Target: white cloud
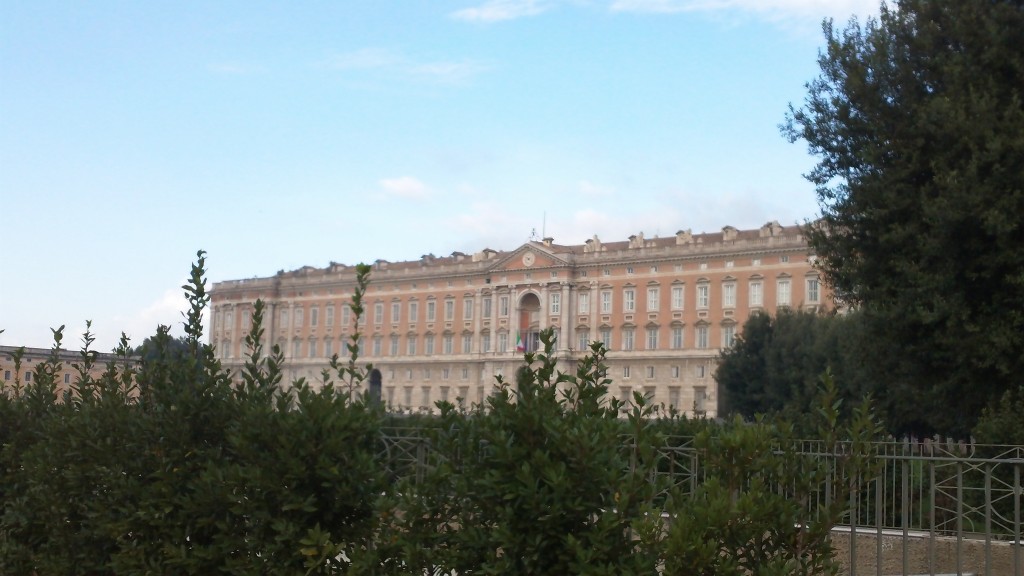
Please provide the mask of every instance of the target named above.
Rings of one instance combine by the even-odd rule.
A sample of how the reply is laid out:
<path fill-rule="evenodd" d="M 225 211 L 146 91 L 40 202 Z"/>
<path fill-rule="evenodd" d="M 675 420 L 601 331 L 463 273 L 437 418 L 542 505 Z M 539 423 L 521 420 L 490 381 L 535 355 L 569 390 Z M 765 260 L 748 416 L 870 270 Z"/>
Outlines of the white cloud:
<path fill-rule="evenodd" d="M 708 12 L 727 11 L 753 12 L 771 18 L 805 17 L 820 18 L 829 16 L 844 22 L 850 15 L 855 14 L 862 18 L 868 15 L 877 14 L 880 0 L 613 0 L 610 6 L 611 11 L 626 12 L 654 13 Z"/>
<path fill-rule="evenodd" d="M 188 308 L 188 303 L 185 299 L 183 291 L 179 288 L 166 289 L 156 300 L 143 308 L 127 315 L 115 315 L 111 326 L 93 324 L 93 330 L 97 335 L 97 343 L 105 344 L 101 350 L 108 350 L 114 347 L 119 340 L 122 331 L 130 338 L 130 345 L 138 346 L 148 337 L 154 335 L 159 325 L 171 326 L 171 335 L 176 336 L 183 336 L 183 314 Z"/>
<path fill-rule="evenodd" d="M 479 22 L 496 22 L 538 15 L 549 9 L 551 4 L 541 0 L 490 0 L 478 6 L 455 11 L 451 15 L 454 19 Z"/>
<path fill-rule="evenodd" d="M 406 199 L 413 199 L 417 200 L 426 198 L 429 194 L 429 189 L 422 181 L 410 176 L 404 176 L 390 179 L 383 179 L 379 181 L 379 185 L 383 192 L 388 195 Z"/>

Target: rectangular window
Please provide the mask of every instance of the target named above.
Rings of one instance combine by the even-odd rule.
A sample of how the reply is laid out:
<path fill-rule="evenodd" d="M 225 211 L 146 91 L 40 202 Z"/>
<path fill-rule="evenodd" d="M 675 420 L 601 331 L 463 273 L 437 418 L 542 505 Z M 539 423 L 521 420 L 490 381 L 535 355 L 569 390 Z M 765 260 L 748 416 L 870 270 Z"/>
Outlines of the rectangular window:
<path fill-rule="evenodd" d="M 678 365 L 675 365 L 671 367 L 671 377 L 674 378 L 679 378 L 680 374 L 680 370 Z"/>
<path fill-rule="evenodd" d="M 314 328 L 318 326 L 319 322 L 319 306 L 312 306 L 310 309 L 310 326 Z"/>
<path fill-rule="evenodd" d="M 474 298 L 467 297 L 463 299 L 462 303 L 463 309 L 463 320 L 471 320 L 473 316 Z"/>
<path fill-rule="evenodd" d="M 431 369 L 426 367 L 423 371 L 423 379 L 428 381 L 431 377 Z"/>
<path fill-rule="evenodd" d="M 487 353 L 491 352 L 491 337 L 489 333 L 487 333 L 482 335 L 482 352 Z"/>
<path fill-rule="evenodd" d="M 401 318 L 401 302 L 391 302 L 391 323 L 395 324 L 399 323 Z"/>
<path fill-rule="evenodd" d="M 697 412 L 706 412 L 706 407 L 707 393 L 705 387 L 694 387 L 694 410 Z"/>
<path fill-rule="evenodd" d="M 304 312 L 303 308 L 297 307 L 294 311 L 294 326 L 297 328 L 303 326 L 304 320 Z"/>
<path fill-rule="evenodd" d="M 583 315 L 589 314 L 590 306 L 589 300 L 590 292 L 579 292 L 577 295 L 577 310 L 578 314 Z"/>
<path fill-rule="evenodd" d="M 705 325 L 696 326 L 695 333 L 695 344 L 697 349 L 704 349 L 708 348 L 709 328 Z"/>
<path fill-rule="evenodd" d="M 508 334 L 503 332 L 498 334 L 498 353 L 504 353 L 508 351 Z"/>
<path fill-rule="evenodd" d="M 736 284 L 732 282 L 722 284 L 722 304 L 723 308 L 734 308 L 736 304 Z"/>
<path fill-rule="evenodd" d="M 32 380 L 32 375 L 33 375 L 31 371 L 26 371 L 24 380 L 26 381 L 24 382 L 31 382 Z"/>
<path fill-rule="evenodd" d="M 70 373 L 65 373 L 63 376 L 64 380 L 64 384 L 70 384 Z"/>
<path fill-rule="evenodd" d="M 308 346 L 308 358 L 316 358 L 317 354 L 317 341 L 313 340 L 310 340 Z"/>
<path fill-rule="evenodd" d="M 501 317 L 505 317 L 509 316 L 509 296 L 501 296 L 499 299 L 499 314 Z"/>
<path fill-rule="evenodd" d="M 493 301 L 490 295 L 485 295 L 483 301 L 483 318 L 487 319 L 491 318 L 492 314 L 492 305 Z"/>
<path fill-rule="evenodd" d="M 418 319 L 418 302 L 414 301 L 410 301 L 408 305 L 408 321 L 411 325 L 417 323 Z"/>
<path fill-rule="evenodd" d="M 702 364 L 696 366 L 695 371 L 697 379 L 704 379 L 706 376 L 706 366 Z"/>
<path fill-rule="evenodd" d="M 709 284 L 697 284 L 697 309 L 707 309 L 709 306 L 710 297 L 709 299 Z"/>
<path fill-rule="evenodd" d="M 659 341 L 659 329 L 653 327 L 647 329 L 646 334 L 647 332 L 646 349 L 649 350 L 654 350 L 658 349 Z"/>
<path fill-rule="evenodd" d="M 453 337 L 450 333 L 443 336 L 443 354 L 447 355 L 451 355 L 453 352 Z"/>
<path fill-rule="evenodd" d="M 652 312 L 659 310 L 660 298 L 660 291 L 659 287 L 647 287 L 647 310 Z"/>
<path fill-rule="evenodd" d="M 411 406 L 412 402 L 412 387 L 406 386 L 403 391 L 403 398 L 405 406 Z M 406 379 L 411 379 L 411 369 L 407 373 L 408 378 Z"/>
<path fill-rule="evenodd" d="M 241 315 L 242 329 L 248 330 L 251 326 L 251 310 L 243 310 Z"/>
<path fill-rule="evenodd" d="M 326 339 L 324 342 L 324 356 L 328 358 L 332 357 L 334 353 L 333 350 L 333 341 L 330 339 Z"/>
<path fill-rule="evenodd" d="M 372 356 L 380 356 L 382 353 L 382 337 L 378 336 L 373 337 L 372 352 Z"/>
<path fill-rule="evenodd" d="M 635 311 L 635 289 L 623 289 L 623 312 L 630 313 Z"/>
<path fill-rule="evenodd" d="M 631 366 L 623 366 L 623 378 L 630 378 Z M 623 392 L 623 400 L 628 402 L 629 397 L 629 393 L 630 389 L 628 388 L 622 388 Z"/>
<path fill-rule="evenodd" d="M 464 367 L 461 370 L 461 380 L 468 380 L 469 372 L 468 368 Z M 461 388 L 460 393 L 461 397 L 464 399 L 468 397 L 468 388 Z"/>
<path fill-rule="evenodd" d="M 670 407 L 678 409 L 680 408 L 680 387 L 674 386 L 669 388 L 669 403 Z"/>
<path fill-rule="evenodd" d="M 655 378 L 655 367 L 653 366 L 647 366 L 646 369 L 646 378 L 651 379 Z"/>
<path fill-rule="evenodd" d="M 722 345 L 724 348 L 728 348 L 732 346 L 734 342 L 735 336 L 735 325 L 728 324 L 723 326 L 722 327 Z"/>
<path fill-rule="evenodd" d="M 682 349 L 684 341 L 684 332 L 683 327 L 679 326 L 673 326 L 671 329 L 672 345 L 672 349 Z"/>
<path fill-rule="evenodd" d="M 345 303 L 342 307 L 342 324 L 344 328 L 350 327 L 351 323 L 351 306 Z"/>
<path fill-rule="evenodd" d="M 390 356 L 398 356 L 399 350 L 399 335 L 391 335 L 390 338 Z"/>
<path fill-rule="evenodd" d="M 561 302 L 561 294 L 557 293 L 551 293 L 550 296 L 550 314 L 555 315 L 560 314 Z"/>
<path fill-rule="evenodd" d="M 442 368 L 442 380 L 448 380 L 450 376 L 450 368 Z M 448 388 L 444 387 L 442 390 L 443 400 L 447 401 L 447 392 Z"/>
<path fill-rule="evenodd" d="M 325 324 L 329 327 L 333 326 L 335 318 L 334 316 L 335 312 L 335 309 L 333 305 L 328 305 L 325 310 Z"/>
<path fill-rule="evenodd" d="M 818 278 L 808 278 L 806 282 L 807 293 L 807 297 L 806 299 L 808 303 L 818 303 L 820 296 L 820 286 Z"/>
<path fill-rule="evenodd" d="M 228 310 L 225 314 L 226 322 L 226 328 L 229 330 L 233 329 L 234 325 L 233 319 L 233 315 L 232 311 Z"/>
<path fill-rule="evenodd" d="M 464 334 L 462 338 L 462 354 L 470 354 L 472 351 L 472 343 L 473 337 L 469 334 Z"/>
<path fill-rule="evenodd" d="M 455 304 L 454 300 L 449 299 L 445 300 L 444 307 L 444 317 L 446 321 L 450 321 L 454 319 L 454 308 Z"/>
<path fill-rule="evenodd" d="M 429 356 L 434 354 L 435 343 L 435 339 L 433 335 L 429 334 L 425 336 L 425 354 Z"/>
<path fill-rule="evenodd" d="M 674 310 L 682 310 L 684 307 L 684 286 L 680 285 L 676 285 L 671 287 L 671 308 Z"/>
<path fill-rule="evenodd" d="M 407 355 L 411 356 L 415 356 L 417 352 L 417 336 L 413 334 L 407 337 Z"/>
<path fill-rule="evenodd" d="M 590 340 L 589 339 L 589 330 L 582 330 L 577 333 L 578 335 L 578 350 L 585 351 L 589 349 Z"/>
<path fill-rule="evenodd" d="M 377 302 L 374 306 L 374 324 L 379 325 L 384 322 L 384 306 L 382 302 Z"/>
<path fill-rule="evenodd" d="M 601 314 L 610 314 L 612 310 L 612 290 L 601 290 Z"/>
<path fill-rule="evenodd" d="M 749 285 L 749 295 L 748 299 L 750 307 L 759 307 L 763 305 L 763 285 L 761 281 L 751 281 Z"/>
<path fill-rule="evenodd" d="M 602 328 L 600 331 L 600 340 L 606 350 L 610 350 L 612 345 L 612 332 L 610 328 Z"/>
<path fill-rule="evenodd" d="M 298 340 L 294 340 L 293 343 L 292 358 L 299 358 L 301 354 L 301 342 Z"/>
<path fill-rule="evenodd" d="M 421 399 L 421 406 L 426 408 L 430 407 L 430 386 L 423 386 L 421 389 L 422 398 Z"/>
<path fill-rule="evenodd" d="M 623 350 L 629 351 L 634 349 L 634 329 L 625 329 L 622 331 L 623 341 Z"/>
<path fill-rule="evenodd" d="M 777 306 L 788 306 L 791 302 L 791 285 L 789 279 L 781 279 L 777 281 Z"/>
<path fill-rule="evenodd" d="M 280 312 L 280 317 L 279 319 L 280 323 L 280 327 L 285 329 L 290 328 L 289 321 L 289 313 L 288 309 L 282 309 Z"/>
<path fill-rule="evenodd" d="M 432 300 L 427 302 L 426 311 L 426 322 L 434 322 L 436 317 L 436 302 Z"/>

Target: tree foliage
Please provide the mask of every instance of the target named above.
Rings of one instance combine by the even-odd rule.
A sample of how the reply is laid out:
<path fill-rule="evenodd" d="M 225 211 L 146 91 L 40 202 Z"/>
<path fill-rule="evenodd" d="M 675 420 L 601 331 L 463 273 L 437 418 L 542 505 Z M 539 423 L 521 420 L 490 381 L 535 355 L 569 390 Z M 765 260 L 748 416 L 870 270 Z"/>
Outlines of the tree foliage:
<path fill-rule="evenodd" d="M 819 56 L 820 76 L 808 84 L 808 96 L 800 108 L 791 107 L 783 132 L 792 140 L 804 139 L 819 162 L 807 176 L 816 187 L 822 218 L 808 227 L 809 241 L 820 258 L 821 271 L 839 298 L 860 308 L 879 352 L 879 373 L 915 403 L 920 413 L 933 415 L 923 424 L 934 430 L 965 435 L 988 400 L 999 396 L 1024 373 L 1024 189 L 1024 4 L 1019 0 L 897 0 L 892 7 L 883 5 L 878 18 L 836 29 L 830 21 L 824 25 L 827 47 Z"/>

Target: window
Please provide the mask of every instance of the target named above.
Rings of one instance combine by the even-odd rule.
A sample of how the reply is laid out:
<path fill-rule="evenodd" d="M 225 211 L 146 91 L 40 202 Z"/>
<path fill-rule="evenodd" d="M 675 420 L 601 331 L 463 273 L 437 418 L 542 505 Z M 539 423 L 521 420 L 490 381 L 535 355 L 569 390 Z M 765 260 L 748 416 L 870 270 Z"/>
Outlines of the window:
<path fill-rule="evenodd" d="M 350 306 L 346 304 L 342 306 L 342 323 L 344 327 L 349 327 L 351 324 L 351 310 Z"/>
<path fill-rule="evenodd" d="M 722 285 L 722 304 L 723 308 L 732 308 L 736 306 L 736 284 L 733 282 L 727 282 Z"/>
<path fill-rule="evenodd" d="M 610 269 L 608 268 L 604 268 L 602 271 L 603 276 L 610 276 L 611 274 Z"/>
<path fill-rule="evenodd" d="M 319 322 L 319 306 L 312 306 L 310 309 L 310 326 L 314 328 L 318 326 Z"/>
<path fill-rule="evenodd" d="M 499 299 L 499 314 L 501 317 L 505 317 L 509 316 L 509 296 L 501 296 Z"/>
<path fill-rule="evenodd" d="M 561 294 L 557 293 L 550 293 L 550 314 L 553 315 L 560 314 L 561 304 Z"/>
<path fill-rule="evenodd" d="M 605 349 L 610 349 L 612 344 L 612 332 L 610 328 L 602 328 L 600 331 L 600 342 L 604 345 Z"/>
<path fill-rule="evenodd" d="M 26 371 L 24 380 L 27 382 L 31 382 L 32 380 L 32 372 L 30 371 Z"/>
<path fill-rule="evenodd" d="M 423 386 L 421 389 L 422 398 L 421 399 L 421 407 L 430 407 L 430 386 Z"/>
<path fill-rule="evenodd" d="M 461 370 L 461 380 L 468 380 L 469 370 L 464 366 Z M 468 389 L 461 389 L 460 392 L 461 397 L 464 399 L 468 397 Z"/>
<path fill-rule="evenodd" d="M 630 378 L 631 366 L 623 366 L 623 378 Z M 627 401 L 629 397 L 629 390 L 628 386 L 627 388 L 622 388 L 623 392 L 623 401 Z"/>
<path fill-rule="evenodd" d="M 243 310 L 241 315 L 242 329 L 249 329 L 251 325 L 251 314 L 250 310 Z"/>
<path fill-rule="evenodd" d="M 225 312 L 226 323 L 226 328 L 230 330 L 234 327 L 233 316 L 233 312 L 229 310 Z"/>
<path fill-rule="evenodd" d="M 630 266 L 626 268 L 626 273 L 631 275 L 634 274 L 634 268 L 631 266 Z"/>
<path fill-rule="evenodd" d="M 380 356 L 382 353 L 382 336 L 376 336 L 373 338 L 372 349 L 372 356 Z"/>
<path fill-rule="evenodd" d="M 726 261 L 725 262 L 725 268 L 733 268 L 734 266 L 734 261 L 730 260 Z"/>
<path fill-rule="evenodd" d="M 294 311 L 294 316 L 293 321 L 296 328 L 303 326 L 304 320 L 304 311 L 302 307 L 297 307 Z"/>
<path fill-rule="evenodd" d="M 589 314 L 590 305 L 589 300 L 590 292 L 579 292 L 577 295 L 577 310 L 578 314 L 583 315 Z"/>
<path fill-rule="evenodd" d="M 504 353 L 508 351 L 508 334 L 504 332 L 498 333 L 498 340 L 497 344 L 499 353 Z"/>
<path fill-rule="evenodd" d="M 763 263 L 762 262 L 760 258 L 756 258 L 751 261 L 752 266 L 759 266 Z"/>
<path fill-rule="evenodd" d="M 294 340 L 293 343 L 292 358 L 299 358 L 301 354 L 301 342 L 298 340 Z"/>
<path fill-rule="evenodd" d="M 489 333 L 482 334 L 482 352 L 487 353 L 491 352 L 491 337 Z"/>
<path fill-rule="evenodd" d="M 610 314 L 612 310 L 612 290 L 601 290 L 601 314 Z"/>
<path fill-rule="evenodd" d="M 416 355 L 417 349 L 417 336 L 411 333 L 407 338 L 407 355 L 412 356 Z"/>
<path fill-rule="evenodd" d="M 680 374 L 680 370 L 678 365 L 675 365 L 671 367 L 671 377 L 674 378 L 679 378 Z"/>
<path fill-rule="evenodd" d="M 442 368 L 442 380 L 448 380 L 450 376 L 450 368 Z M 446 387 L 442 389 L 443 391 L 443 399 L 447 401 L 447 389 Z"/>
<path fill-rule="evenodd" d="M 682 310 L 684 306 L 684 285 L 676 285 L 671 287 L 671 308 L 674 310 Z"/>
<path fill-rule="evenodd" d="M 431 334 L 425 335 L 425 354 L 429 356 L 434 354 L 435 340 L 434 336 Z"/>
<path fill-rule="evenodd" d="M 333 326 L 335 318 L 335 309 L 333 305 L 328 305 L 325 310 L 325 322 L 328 327 Z"/>
<path fill-rule="evenodd" d="M 709 285 L 705 283 L 697 284 L 697 309 L 705 309 L 709 307 Z"/>
<path fill-rule="evenodd" d="M 697 412 L 706 412 L 706 407 L 707 393 L 705 387 L 694 387 L 694 410 Z"/>
<path fill-rule="evenodd" d="M 655 367 L 650 365 L 646 367 L 646 378 L 651 379 L 655 378 Z"/>
<path fill-rule="evenodd" d="M 702 270 L 706 270 L 708 267 L 708 263 L 706 262 L 701 262 L 699 265 L 699 269 Z"/>
<path fill-rule="evenodd" d="M 671 329 L 671 345 L 672 349 L 682 349 L 683 347 L 684 339 L 683 335 L 684 331 L 682 326 L 673 326 Z"/>
<path fill-rule="evenodd" d="M 708 344 L 709 330 L 707 325 L 701 325 L 696 327 L 695 332 L 696 348 L 700 349 L 704 349 L 708 348 Z"/>
<path fill-rule="evenodd" d="M 64 384 L 70 384 L 70 373 L 66 373 L 63 375 L 64 379 Z"/>
<path fill-rule="evenodd" d="M 446 321 L 450 321 L 454 319 L 454 308 L 455 302 L 451 299 L 447 299 L 444 303 L 444 318 Z"/>
<path fill-rule="evenodd" d="M 412 402 L 412 387 L 406 386 L 403 391 L 404 406 L 411 406 Z M 411 370 L 407 370 L 407 380 L 411 378 Z"/>
<path fill-rule="evenodd" d="M 702 364 L 695 366 L 695 374 L 698 379 L 704 379 L 706 376 L 706 366 Z"/>
<path fill-rule="evenodd" d="M 472 341 L 473 339 L 471 334 L 464 334 L 462 338 L 462 353 L 467 354 L 471 353 L 472 349 Z"/>
<path fill-rule="evenodd" d="M 492 307 L 493 301 L 490 295 L 485 295 L 483 301 L 483 318 L 490 318 L 492 315 Z"/>
<path fill-rule="evenodd" d="M 317 340 L 310 340 L 308 344 L 308 358 L 317 358 Z"/>
<path fill-rule="evenodd" d="M 382 302 L 377 302 L 374 306 L 374 323 L 378 325 L 382 324 L 384 320 L 384 306 Z"/>
<path fill-rule="evenodd" d="M 650 272 L 653 273 L 657 273 L 658 271 L 658 266 L 656 265 L 654 265 L 650 267 Z"/>
<path fill-rule="evenodd" d="M 788 306 L 791 302 L 791 285 L 789 279 L 781 279 L 777 281 L 777 306 Z"/>
<path fill-rule="evenodd" d="M 623 311 L 629 313 L 635 311 L 635 290 L 631 288 L 623 289 Z"/>
<path fill-rule="evenodd" d="M 647 287 L 647 311 L 658 311 L 659 307 L 660 293 L 659 287 Z"/>
<path fill-rule="evenodd" d="M 763 305 L 763 283 L 759 280 L 751 281 L 749 285 L 749 294 L 748 296 L 749 306 L 754 307 L 759 307 Z"/>
<path fill-rule="evenodd" d="M 4 376 L 4 380 L 10 380 L 11 378 L 11 371 L 9 370 L 5 370 Z"/>
<path fill-rule="evenodd" d="M 390 356 L 397 356 L 399 352 L 399 335 L 390 335 Z"/>
<path fill-rule="evenodd" d="M 333 350 L 333 342 L 330 338 L 324 340 L 324 356 L 328 358 L 332 357 L 334 353 Z"/>
<path fill-rule="evenodd" d="M 807 297 L 806 299 L 808 303 L 818 303 L 820 297 L 819 282 L 819 278 L 808 278 L 806 281 Z"/>
<path fill-rule="evenodd" d="M 581 330 L 577 332 L 578 340 L 578 350 L 585 351 L 589 349 L 590 340 L 589 339 L 589 330 Z"/>
<path fill-rule="evenodd" d="M 463 320 L 471 320 L 473 317 L 473 313 L 474 299 L 470 297 L 465 297 L 462 302 L 463 310 Z"/>
<path fill-rule="evenodd" d="M 669 403 L 670 407 L 678 409 L 680 406 L 680 387 L 674 386 L 669 388 Z"/>
<path fill-rule="evenodd" d="M 788 263 L 789 261 L 789 256 L 787 255 L 782 255 L 784 256 L 780 256 L 780 262 L 783 263 Z"/>
<path fill-rule="evenodd" d="M 285 329 L 289 328 L 289 313 L 288 309 L 282 309 L 280 312 L 280 327 Z"/>
<path fill-rule="evenodd" d="M 727 324 L 722 326 L 722 345 L 724 348 L 728 348 L 732 346 L 734 342 L 735 336 L 735 325 L 731 324 Z"/>
<path fill-rule="evenodd" d="M 401 319 L 401 302 L 391 302 L 391 322 L 395 324 L 399 323 Z"/>
<path fill-rule="evenodd" d="M 431 369 L 426 367 L 423 371 L 423 379 L 428 380 L 431 378 Z"/>
<path fill-rule="evenodd" d="M 415 324 L 418 320 L 418 302 L 414 301 L 410 301 L 408 305 L 408 322 L 411 324 Z"/>
<path fill-rule="evenodd" d="M 449 334 L 445 334 L 442 338 L 443 346 L 443 354 L 448 355 L 453 354 L 453 335 Z"/>
<path fill-rule="evenodd" d="M 634 349 L 634 330 L 631 328 L 622 330 L 623 341 L 623 345 L 622 349 L 628 351 Z"/>
<path fill-rule="evenodd" d="M 436 302 L 432 300 L 427 301 L 426 312 L 426 322 L 434 322 L 436 317 Z"/>
<path fill-rule="evenodd" d="M 646 350 L 654 350 L 658 349 L 659 339 L 659 329 L 654 327 L 647 328 Z"/>

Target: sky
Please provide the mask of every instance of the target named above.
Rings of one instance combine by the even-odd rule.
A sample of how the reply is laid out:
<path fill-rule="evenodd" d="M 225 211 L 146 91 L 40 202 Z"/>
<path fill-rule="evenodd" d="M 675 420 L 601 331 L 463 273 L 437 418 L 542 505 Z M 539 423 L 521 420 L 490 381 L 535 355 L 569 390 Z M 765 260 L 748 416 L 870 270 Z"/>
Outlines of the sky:
<path fill-rule="evenodd" d="M 0 345 L 51 347 L 52 329 L 66 324 L 64 347 L 78 349 L 88 319 L 100 351 L 111 351 L 123 331 L 138 345 L 162 323 L 182 332 L 183 285 L 199 249 L 207 251 L 208 282 L 267 276 L 308 265 L 413 260 L 424 254 L 514 249 L 532 237 L 551 236 L 560 244 L 580 243 L 596 234 L 605 242 L 642 232 L 646 237 L 718 231 L 727 224 L 745 230 L 775 220 L 790 226 L 818 214 L 813 186 L 802 177 L 815 163 L 803 142 L 790 143 L 778 132 L 790 103 L 799 106 L 816 75 L 824 17 L 840 23 L 878 13 L 877 0 L 385 0 L 68 2 L 0 0 L 0 330 Z"/>

